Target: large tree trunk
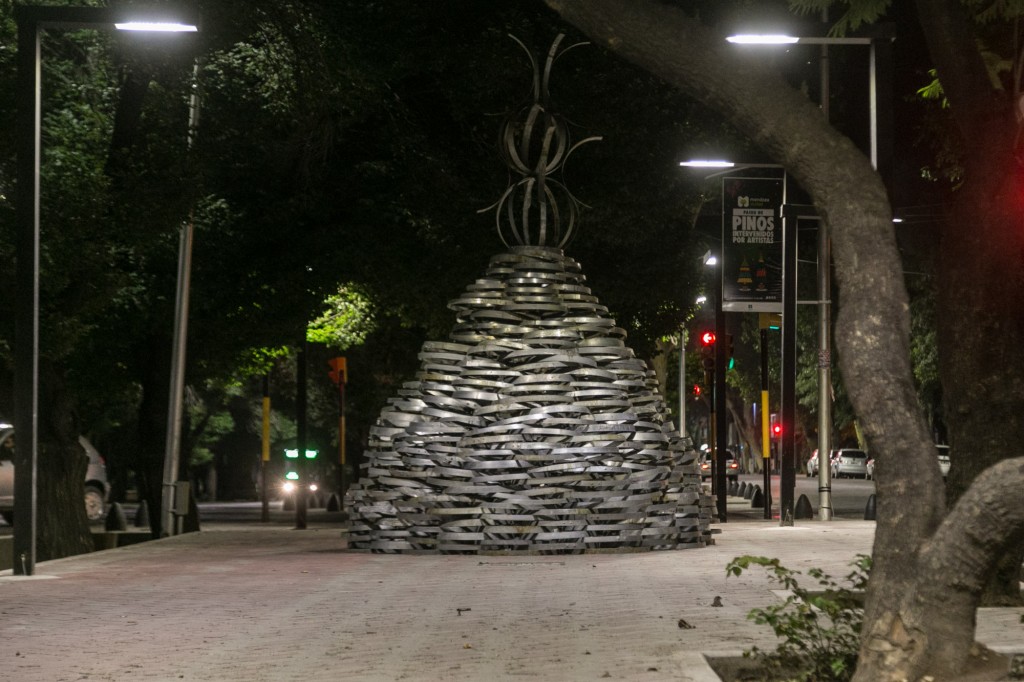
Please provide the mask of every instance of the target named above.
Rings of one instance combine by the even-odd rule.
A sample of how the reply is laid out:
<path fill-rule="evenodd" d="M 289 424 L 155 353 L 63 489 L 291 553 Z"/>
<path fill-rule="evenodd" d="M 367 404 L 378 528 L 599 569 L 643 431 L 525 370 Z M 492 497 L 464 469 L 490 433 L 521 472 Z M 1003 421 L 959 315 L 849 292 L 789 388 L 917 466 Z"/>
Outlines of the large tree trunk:
<path fill-rule="evenodd" d="M 999 550 L 1020 536 L 1019 504 L 1021 472 L 1008 464 L 972 488 L 940 529 L 946 511 L 942 481 L 929 431 L 916 399 L 909 361 L 909 309 L 885 189 L 865 157 L 848 140 L 829 127 L 817 109 L 760 64 L 723 49 L 724 40 L 671 6 L 636 0 L 547 0 L 548 4 L 597 42 L 715 108 L 787 168 L 809 195 L 832 231 L 837 280 L 842 294 L 836 329 L 840 368 L 868 444 L 877 455 L 878 519 L 857 680 L 916 680 L 931 672 L 954 678 L 965 660 L 974 631 L 974 608 L 980 595 L 979 581 L 991 575 Z M 992 514 L 990 525 L 976 514 Z"/>
<path fill-rule="evenodd" d="M 1017 198 L 1024 176 L 1012 161 L 1006 164 L 1007 151 L 983 146 L 990 151 L 991 167 L 1005 170 L 994 173 L 982 166 L 971 165 L 972 182 L 962 187 L 954 207 L 953 221 L 943 232 L 939 302 L 940 367 L 953 452 L 948 482 L 951 501 L 959 500 L 980 472 L 1006 457 L 1024 454 L 1021 449 L 1008 446 L 1024 441 L 1024 333 L 1024 279 L 1019 275 L 1024 257 L 1024 214 Z M 1024 544 L 1017 543 L 1000 560 L 1000 567 L 986 586 L 984 605 L 1018 605 L 1022 603 L 1020 584 Z"/>
<path fill-rule="evenodd" d="M 952 449 L 952 464 L 948 478 L 949 501 L 956 502 L 981 471 L 1005 458 L 1023 454 L 1015 446 L 1024 440 L 1024 327 L 1024 277 L 1019 276 L 1024 262 L 1024 206 L 1020 199 L 1024 175 L 1016 146 L 1020 127 L 1014 116 L 1014 106 L 1002 91 L 993 90 L 967 18 L 956 1 L 931 1 L 919 4 L 920 18 L 945 92 L 951 103 L 955 124 L 964 140 L 964 182 L 952 195 L 951 218 L 942 227 L 938 284 L 938 333 L 941 376 Z M 1024 544 L 1011 545 L 986 588 L 985 604 L 1022 604 L 1020 584 Z"/>
<path fill-rule="evenodd" d="M 39 365 L 40 415 L 38 424 L 37 497 L 37 561 L 44 561 L 93 551 L 93 542 L 84 504 L 83 492 L 88 459 L 78 440 L 80 433 L 74 418 L 74 411 L 71 399 L 52 363 L 42 358 Z"/>
<path fill-rule="evenodd" d="M 760 431 L 760 424 L 754 424 L 751 418 L 751 412 L 736 390 L 727 390 L 727 408 L 737 435 L 744 445 L 743 452 L 735 452 L 734 455 L 739 459 L 742 469 L 745 473 L 755 473 L 761 470 L 763 464 L 759 446 L 761 442 Z"/>
<path fill-rule="evenodd" d="M 1024 487 L 1024 457 L 1003 461 L 985 471 L 959 500 L 932 538 L 910 557 L 907 570 L 920 574 L 910 589 L 899 593 L 887 591 L 889 602 L 875 603 L 873 611 L 865 616 L 861 657 L 854 680 L 868 682 L 883 680 L 918 680 L 929 674 L 944 679 L 955 679 L 963 670 L 974 640 L 976 611 L 985 585 L 990 580 L 999 560 L 1010 548 L 1024 541 L 1024 505 L 1020 504 L 1020 492 Z M 876 587 L 877 578 L 873 572 L 869 586 Z"/>

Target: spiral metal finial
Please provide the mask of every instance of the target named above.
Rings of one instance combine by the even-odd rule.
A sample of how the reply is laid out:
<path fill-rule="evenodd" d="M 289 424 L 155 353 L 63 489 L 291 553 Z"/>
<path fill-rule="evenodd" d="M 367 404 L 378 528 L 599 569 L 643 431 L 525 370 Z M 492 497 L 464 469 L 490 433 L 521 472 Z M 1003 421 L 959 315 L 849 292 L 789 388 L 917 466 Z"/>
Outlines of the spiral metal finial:
<path fill-rule="evenodd" d="M 549 50 L 542 73 L 532 54 L 520 40 L 510 35 L 526 52 L 533 68 L 533 102 L 507 118 L 501 129 L 500 150 L 509 169 L 518 175 L 497 202 L 480 212 L 495 209 L 497 231 L 505 246 L 550 246 L 562 248 L 572 239 L 581 204 L 564 185 L 551 176 L 559 172 L 570 154 L 581 145 L 602 138 L 590 137 L 571 145 L 568 129 L 562 117 L 553 111 L 550 104 L 549 82 L 552 65 L 557 57 L 573 48 L 588 43 L 578 43 L 558 51 L 565 34 L 558 34 Z"/>

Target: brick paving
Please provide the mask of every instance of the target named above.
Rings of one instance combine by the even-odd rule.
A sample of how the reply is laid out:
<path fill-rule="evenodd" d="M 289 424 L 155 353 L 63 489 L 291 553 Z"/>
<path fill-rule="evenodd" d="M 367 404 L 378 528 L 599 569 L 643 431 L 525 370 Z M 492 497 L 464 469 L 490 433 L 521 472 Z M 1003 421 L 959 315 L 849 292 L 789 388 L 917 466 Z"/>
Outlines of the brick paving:
<path fill-rule="evenodd" d="M 873 521 L 804 521 L 784 529 L 772 521 L 740 520 L 717 526 L 716 543 L 706 548 L 667 552 L 565 556 L 424 556 L 371 554 L 347 549 L 341 525 L 322 524 L 300 531 L 284 526 L 204 526 L 204 531 L 40 564 L 31 579 L 0 573 L 0 681 L 25 682 L 160 680 L 260 682 L 338 680 L 377 681 L 618 680 L 703 682 L 716 679 L 701 654 L 736 654 L 751 645 L 771 646 L 771 632 L 745 619 L 749 610 L 777 599 L 768 580 L 757 570 L 726 580 L 725 565 L 736 556 L 750 554 L 778 557 L 790 568 L 820 567 L 836 576 L 845 575 L 855 554 L 871 552 Z M 1024 649 L 1021 609 L 995 609 L 979 613 L 979 640 L 1004 650 Z"/>

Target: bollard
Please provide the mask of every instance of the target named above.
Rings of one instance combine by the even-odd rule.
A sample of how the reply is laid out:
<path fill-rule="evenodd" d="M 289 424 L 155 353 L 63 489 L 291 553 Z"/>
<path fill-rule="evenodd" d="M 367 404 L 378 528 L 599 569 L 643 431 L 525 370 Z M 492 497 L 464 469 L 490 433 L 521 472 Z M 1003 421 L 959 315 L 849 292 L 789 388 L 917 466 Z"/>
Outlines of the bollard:
<path fill-rule="evenodd" d="M 746 499 L 748 499 L 746 493 L 748 486 L 745 480 L 744 482 L 740 483 L 738 487 L 737 495 Z"/>
<path fill-rule="evenodd" d="M 797 501 L 794 514 L 796 519 L 812 519 L 814 514 L 811 504 L 807 496 L 802 494 Z"/>
<path fill-rule="evenodd" d="M 748 500 L 752 499 L 753 494 L 756 487 L 752 483 L 746 487 L 746 488 L 743 494 L 744 499 Z"/>
<path fill-rule="evenodd" d="M 105 526 L 105 531 L 125 531 L 127 528 L 126 518 L 120 504 L 115 502 L 110 505 L 107 515 Z"/>
<path fill-rule="evenodd" d="M 864 514 L 864 520 L 876 520 L 876 494 L 871 494 L 868 499 Z"/>
<path fill-rule="evenodd" d="M 736 496 L 738 493 L 739 485 L 737 481 L 733 480 L 728 485 L 728 496 Z"/>
<path fill-rule="evenodd" d="M 326 510 L 328 512 L 336 512 L 341 511 L 341 506 L 340 499 L 337 493 L 332 493 L 327 503 Z"/>
<path fill-rule="evenodd" d="M 751 497 L 751 508 L 764 508 L 765 501 L 764 500 L 764 496 L 759 486 L 754 486 L 753 494 Z"/>
<path fill-rule="evenodd" d="M 150 523 L 147 500 L 143 499 L 140 502 L 136 510 L 133 521 L 134 527 L 138 528 L 149 527 Z"/>

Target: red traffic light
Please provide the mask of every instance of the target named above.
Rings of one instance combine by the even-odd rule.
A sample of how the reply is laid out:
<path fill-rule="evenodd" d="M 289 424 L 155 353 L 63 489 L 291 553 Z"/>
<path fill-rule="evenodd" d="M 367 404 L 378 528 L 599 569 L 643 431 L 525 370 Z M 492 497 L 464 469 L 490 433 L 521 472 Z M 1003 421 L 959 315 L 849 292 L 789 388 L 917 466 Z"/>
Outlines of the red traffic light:
<path fill-rule="evenodd" d="M 782 427 L 781 423 L 776 423 L 772 425 L 772 436 L 776 438 L 780 437 L 782 432 Z"/>
<path fill-rule="evenodd" d="M 716 336 L 715 332 L 709 330 L 702 333 L 700 339 L 703 346 L 710 346 L 714 344 L 716 340 Z"/>
<path fill-rule="evenodd" d="M 694 384 L 692 388 L 692 392 L 694 396 L 695 397 L 699 398 L 700 397 L 702 392 L 701 388 L 699 384 Z"/>

